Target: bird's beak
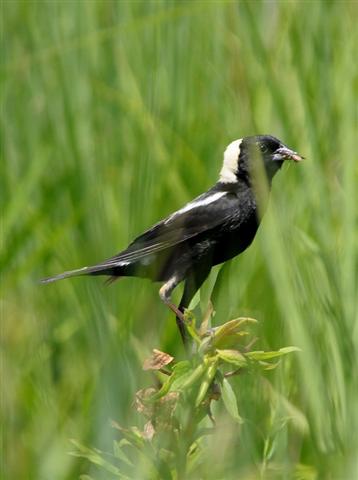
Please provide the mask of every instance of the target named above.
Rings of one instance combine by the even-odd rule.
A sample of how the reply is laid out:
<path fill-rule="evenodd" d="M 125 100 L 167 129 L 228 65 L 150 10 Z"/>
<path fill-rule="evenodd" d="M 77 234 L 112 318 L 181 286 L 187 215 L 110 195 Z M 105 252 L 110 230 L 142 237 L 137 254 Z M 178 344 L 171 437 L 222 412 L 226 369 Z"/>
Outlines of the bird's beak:
<path fill-rule="evenodd" d="M 296 152 L 292 150 L 285 146 L 282 146 L 275 151 L 273 155 L 273 160 L 293 160 L 296 162 L 298 162 L 304 159 L 304 157 L 300 155 Z"/>

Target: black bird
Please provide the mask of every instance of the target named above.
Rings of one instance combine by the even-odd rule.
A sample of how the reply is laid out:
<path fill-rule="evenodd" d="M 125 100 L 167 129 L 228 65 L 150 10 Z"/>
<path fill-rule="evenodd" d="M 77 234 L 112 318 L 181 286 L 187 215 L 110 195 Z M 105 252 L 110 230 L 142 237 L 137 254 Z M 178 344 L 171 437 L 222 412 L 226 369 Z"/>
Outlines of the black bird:
<path fill-rule="evenodd" d="M 184 344 L 187 340 L 183 312 L 208 275 L 212 267 L 231 259 L 245 250 L 253 242 L 268 196 L 259 195 L 263 177 L 266 185 L 262 190 L 269 191 L 272 179 L 285 160 L 301 161 L 303 157 L 283 144 L 279 139 L 269 135 L 257 135 L 243 138 L 230 143 L 224 153 L 224 159 L 218 182 L 210 189 L 167 217 L 139 236 L 124 250 L 112 257 L 96 265 L 65 272 L 41 281 L 47 283 L 77 275 L 108 275 L 110 281 L 120 277 L 134 276 L 147 278 L 163 283 L 159 291 L 160 298 L 176 314 L 177 322 Z M 182 281 L 185 282 L 183 295 L 179 307 L 173 304 L 170 297 L 174 288 Z"/>

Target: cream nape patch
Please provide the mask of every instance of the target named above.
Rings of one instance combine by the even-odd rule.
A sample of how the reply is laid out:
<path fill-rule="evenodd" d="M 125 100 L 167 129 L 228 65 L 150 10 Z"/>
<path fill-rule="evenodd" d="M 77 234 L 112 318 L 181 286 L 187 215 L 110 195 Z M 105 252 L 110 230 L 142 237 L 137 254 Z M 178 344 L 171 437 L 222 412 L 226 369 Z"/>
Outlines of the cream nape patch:
<path fill-rule="evenodd" d="M 224 153 L 224 157 L 223 164 L 220 174 L 219 181 L 225 183 L 232 183 L 237 182 L 236 171 L 237 173 L 239 159 L 240 149 L 240 144 L 242 143 L 242 139 L 238 139 L 230 143 L 227 147 Z"/>

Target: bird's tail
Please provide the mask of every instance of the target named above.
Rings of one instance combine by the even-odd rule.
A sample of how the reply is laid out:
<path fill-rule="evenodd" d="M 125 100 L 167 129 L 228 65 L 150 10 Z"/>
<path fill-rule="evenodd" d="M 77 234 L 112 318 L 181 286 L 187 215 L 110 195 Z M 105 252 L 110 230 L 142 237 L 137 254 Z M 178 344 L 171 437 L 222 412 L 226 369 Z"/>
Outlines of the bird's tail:
<path fill-rule="evenodd" d="M 113 268 L 108 268 L 108 266 L 100 265 L 85 267 L 69 271 L 67 271 L 57 275 L 41 279 L 40 282 L 44 284 L 52 283 L 53 282 L 64 279 L 77 276 L 90 275 L 113 275 Z"/>

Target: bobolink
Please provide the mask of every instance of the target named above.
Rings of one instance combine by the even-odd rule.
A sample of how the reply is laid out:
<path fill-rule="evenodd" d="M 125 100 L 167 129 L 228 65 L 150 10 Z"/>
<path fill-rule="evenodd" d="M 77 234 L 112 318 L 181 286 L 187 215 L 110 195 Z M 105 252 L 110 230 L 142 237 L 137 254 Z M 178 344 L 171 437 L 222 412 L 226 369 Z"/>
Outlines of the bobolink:
<path fill-rule="evenodd" d="M 283 144 L 279 139 L 269 135 L 258 135 L 236 140 L 229 144 L 224 153 L 224 159 L 218 182 L 211 188 L 137 237 L 127 248 L 116 255 L 98 264 L 66 272 L 41 280 L 46 283 L 78 275 L 106 275 L 113 279 L 131 276 L 148 278 L 163 283 L 159 291 L 160 298 L 176 315 L 178 325 L 184 344 L 187 338 L 183 315 L 191 300 L 209 274 L 212 267 L 231 259 L 245 250 L 253 240 L 259 225 L 267 200 L 265 196 L 259 201 L 260 184 L 257 180 L 261 171 L 266 184 L 266 191 L 270 188 L 272 179 L 285 160 L 301 161 L 303 157 Z M 174 288 L 182 281 L 185 281 L 183 296 L 178 307 L 172 303 L 170 296 Z"/>

